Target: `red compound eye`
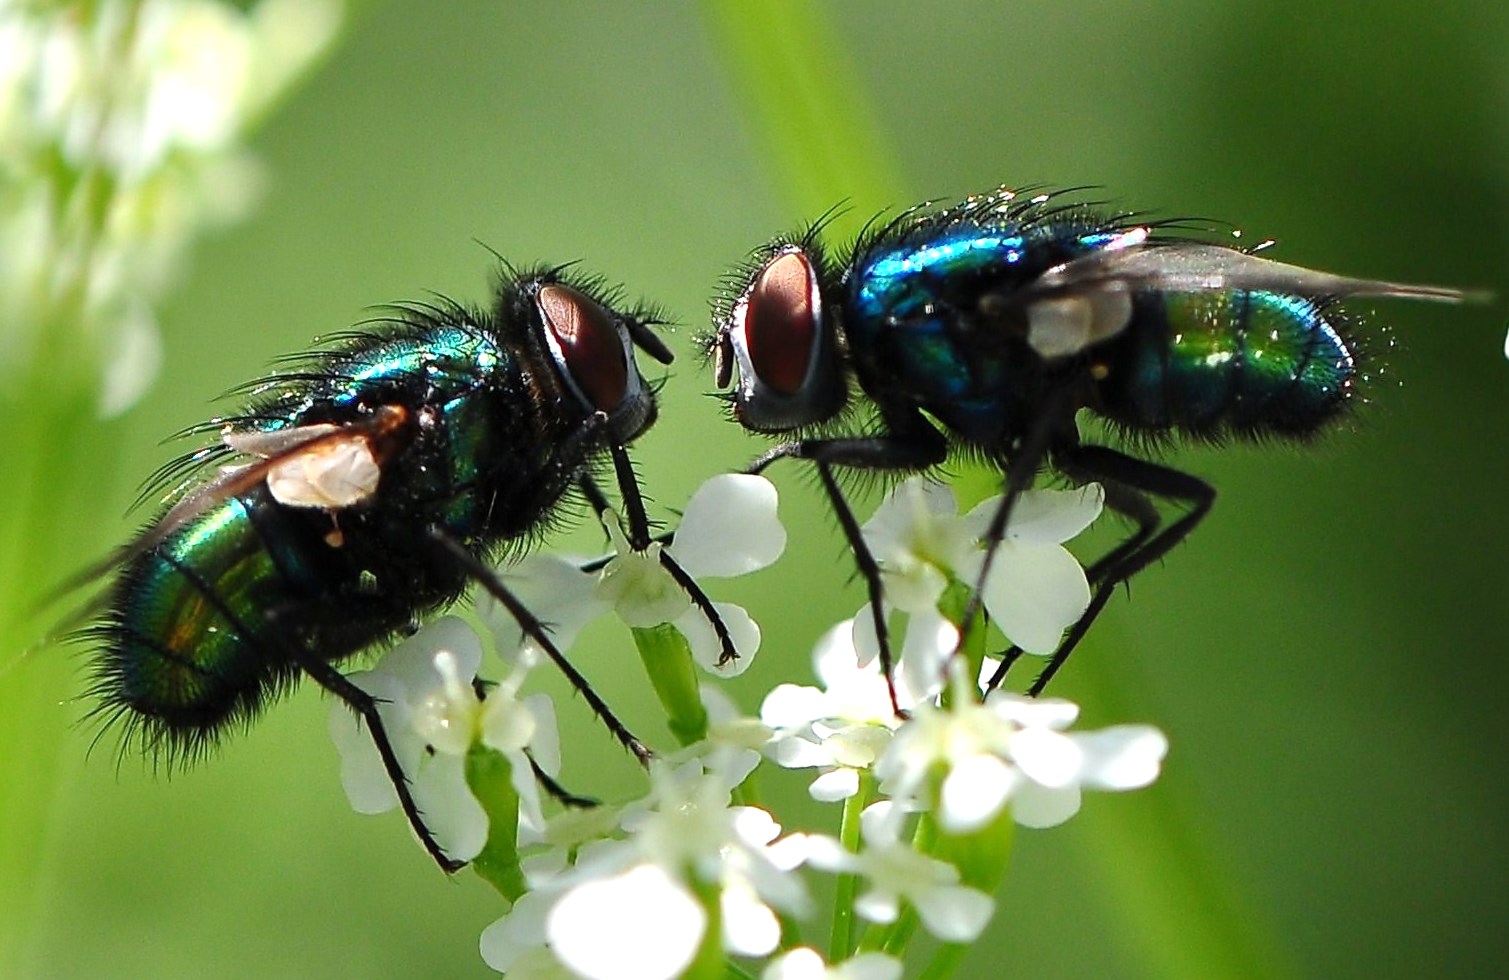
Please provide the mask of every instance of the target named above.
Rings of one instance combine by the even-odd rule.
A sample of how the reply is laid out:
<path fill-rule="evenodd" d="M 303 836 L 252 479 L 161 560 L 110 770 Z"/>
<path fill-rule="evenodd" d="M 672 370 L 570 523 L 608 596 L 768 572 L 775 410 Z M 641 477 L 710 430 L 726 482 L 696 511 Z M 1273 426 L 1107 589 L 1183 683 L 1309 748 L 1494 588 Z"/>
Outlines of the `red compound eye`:
<path fill-rule="evenodd" d="M 552 283 L 540 289 L 536 299 L 545 327 L 553 338 L 559 361 L 577 390 L 595 410 L 611 413 L 624 400 L 628 389 L 628 365 L 619 331 L 604 310 L 597 304 L 570 287 Z"/>
<path fill-rule="evenodd" d="M 747 297 L 744 321 L 744 340 L 753 369 L 761 382 L 783 395 L 794 395 L 803 387 L 814 355 L 818 316 L 815 280 L 811 264 L 802 252 L 789 251 L 773 259 L 761 270 Z"/>

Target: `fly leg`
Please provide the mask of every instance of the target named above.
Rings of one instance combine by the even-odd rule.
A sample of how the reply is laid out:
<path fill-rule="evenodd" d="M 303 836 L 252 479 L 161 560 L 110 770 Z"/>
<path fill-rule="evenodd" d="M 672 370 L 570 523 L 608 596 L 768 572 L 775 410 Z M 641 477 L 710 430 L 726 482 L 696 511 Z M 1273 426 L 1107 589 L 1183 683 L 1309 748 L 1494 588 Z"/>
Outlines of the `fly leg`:
<path fill-rule="evenodd" d="M 1077 446 L 1060 454 L 1061 466 L 1081 478 L 1099 480 L 1108 487 L 1119 486 L 1129 496 L 1119 496 L 1117 501 L 1132 507 L 1129 515 L 1139 522 L 1139 531 L 1091 568 L 1098 578 L 1092 600 L 1080 619 L 1073 625 L 1041 674 L 1027 691 L 1030 696 L 1038 696 L 1072 652 L 1111 597 L 1116 587 L 1164 556 L 1188 536 L 1211 509 L 1216 495 L 1214 487 L 1183 471 L 1142 460 L 1103 446 Z M 1146 511 L 1152 510 L 1148 497 L 1188 504 L 1188 509 L 1175 521 L 1155 533 L 1156 517 L 1148 524 Z M 1142 512 L 1139 516 L 1136 505 L 1127 503 L 1140 496 Z"/>
<path fill-rule="evenodd" d="M 398 796 L 401 808 L 424 848 L 446 873 L 453 873 L 464 867 L 466 862 L 455 860 L 447 855 L 425 823 L 422 812 L 412 794 L 409 780 L 400 763 L 379 713 L 377 700 L 324 660 L 302 652 L 296 652 L 295 661 L 299 667 L 326 690 L 341 700 L 364 721 L 390 780 Z"/>
<path fill-rule="evenodd" d="M 758 474 L 778 459 L 791 458 L 812 461 L 864 582 L 879 649 L 879 658 L 893 709 L 898 715 L 903 713 L 894 684 L 894 665 L 885 618 L 882 581 L 879 567 L 863 538 L 860 526 L 839 485 L 833 471 L 835 466 L 878 471 L 920 472 L 942 463 L 946 459 L 947 445 L 940 433 L 919 416 L 891 420 L 893 435 L 862 438 L 817 439 L 786 443 L 773 448 L 753 462 L 746 472 Z"/>

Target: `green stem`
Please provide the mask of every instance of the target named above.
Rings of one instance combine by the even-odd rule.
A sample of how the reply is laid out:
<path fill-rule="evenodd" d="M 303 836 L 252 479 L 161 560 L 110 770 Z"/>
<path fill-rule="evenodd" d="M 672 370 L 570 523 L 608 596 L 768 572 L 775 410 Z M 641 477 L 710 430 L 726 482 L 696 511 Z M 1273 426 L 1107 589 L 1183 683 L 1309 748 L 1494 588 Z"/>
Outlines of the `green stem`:
<path fill-rule="evenodd" d="M 667 724 L 673 735 L 682 746 L 692 745 L 706 737 L 709 718 L 701 701 L 698 672 L 685 637 L 669 623 L 654 627 L 632 629 L 632 634 L 651 683 L 667 715 Z"/>
<path fill-rule="evenodd" d="M 835 887 L 833 920 L 829 948 L 829 963 L 838 963 L 852 956 L 854 951 L 854 905 L 860 878 L 851 872 L 838 875 Z M 853 854 L 860 851 L 861 815 L 874 795 L 875 779 L 868 771 L 861 771 L 858 791 L 844 803 L 840 828 L 840 840 L 846 850 Z"/>
<path fill-rule="evenodd" d="M 860 945 L 861 951 L 881 951 L 898 958 L 904 954 L 907 945 L 920 923 L 920 919 L 914 907 L 908 902 L 903 902 L 895 921 L 884 927 L 867 931 Z M 917 852 L 927 855 L 936 836 L 931 822 L 924 813 L 914 829 L 912 845 Z"/>
<path fill-rule="evenodd" d="M 965 677 L 972 681 L 979 677 L 984 658 L 986 646 L 987 623 L 983 611 L 977 611 L 972 622 L 964 643 L 956 655 L 964 660 Z M 949 585 L 938 604 L 940 613 L 958 628 L 968 606 L 973 585 L 955 581 Z M 944 687 L 941 703 L 946 707 L 952 706 L 955 693 L 954 686 L 949 684 Z"/>
<path fill-rule="evenodd" d="M 720 980 L 732 966 L 722 950 L 721 925 L 721 904 L 718 886 L 696 881 L 694 877 L 689 884 L 706 914 L 706 926 L 697 955 L 682 976 L 683 980 Z"/>
<path fill-rule="evenodd" d="M 912 904 L 904 904 L 896 921 L 881 932 L 876 949 L 898 958 L 902 957 L 909 942 L 920 922 L 920 918 Z"/>
<path fill-rule="evenodd" d="M 471 866 L 477 875 L 486 881 L 511 902 L 517 901 L 528 889 L 517 850 L 519 798 L 512 782 L 512 764 L 500 752 L 477 744 L 469 752 L 465 761 L 466 783 L 487 814 L 489 821 L 488 838 L 481 852 L 473 859 Z"/>
<path fill-rule="evenodd" d="M 919 975 L 919 980 L 942 980 L 953 975 L 971 946 L 964 944 L 947 944 L 940 947 Z"/>

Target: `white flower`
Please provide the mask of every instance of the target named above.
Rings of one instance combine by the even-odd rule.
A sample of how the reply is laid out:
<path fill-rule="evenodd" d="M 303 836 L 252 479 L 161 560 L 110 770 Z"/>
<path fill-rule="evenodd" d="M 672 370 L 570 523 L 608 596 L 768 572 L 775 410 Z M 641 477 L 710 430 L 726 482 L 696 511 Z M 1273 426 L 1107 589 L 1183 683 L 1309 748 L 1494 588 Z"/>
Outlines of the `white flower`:
<path fill-rule="evenodd" d="M 890 702 L 886 683 L 875 660 L 861 666 L 853 642 L 854 621 L 844 621 L 828 631 L 813 650 L 814 666 L 822 687 L 781 684 L 769 692 L 761 705 L 761 721 L 775 732 L 765 751 L 778 764 L 787 768 L 815 768 L 821 771 L 808 790 L 814 799 L 828 803 L 852 797 L 859 789 L 860 772 L 869 768 L 889 744 L 893 729 L 901 723 Z M 909 708 L 917 700 L 907 691 L 904 672 L 898 679 L 898 697 L 903 708 Z"/>
<path fill-rule="evenodd" d="M 535 890 L 482 936 L 484 958 L 496 969 L 506 969 L 533 947 L 547 944 L 555 958 L 585 977 L 671 978 L 684 969 L 704 941 L 709 916 L 699 896 L 715 893 L 718 901 L 722 948 L 739 956 L 767 956 L 777 947 L 780 935 L 777 911 L 804 913 L 809 901 L 800 879 L 790 873 L 806 859 L 808 839 L 803 835 L 780 836 L 780 828 L 763 809 L 730 805 L 731 792 L 759 762 L 757 752 L 709 744 L 710 754 L 673 765 L 658 761 L 653 767 L 650 795 L 622 809 L 620 827 L 627 839 L 596 842 L 581 848 L 575 864 L 553 873 L 530 877 Z"/>
<path fill-rule="evenodd" d="M 1146 786 L 1155 779 L 1168 744 L 1164 734 L 1149 726 L 1119 726 L 1092 733 L 1068 733 L 1063 731 L 1078 718 L 1078 706 L 1061 699 L 1035 699 L 997 690 L 980 705 L 962 680 L 956 680 L 958 695 L 950 708 L 920 705 L 874 768 L 885 794 L 914 808 L 933 808 L 943 829 L 957 834 L 985 827 L 1009 802 L 1014 821 L 1026 827 L 1049 827 L 1063 822 L 1079 810 L 1081 789 L 1124 790 Z M 941 768 L 944 774 L 934 801 L 931 787 L 935 772 Z"/>
<path fill-rule="evenodd" d="M 480 641 L 469 625 L 455 617 L 442 617 L 388 652 L 372 670 L 348 674 L 350 681 L 378 700 L 378 711 L 426 824 L 449 857 L 466 862 L 477 855 L 487 840 L 489 819 L 465 782 L 465 757 L 474 745 L 485 745 L 503 755 L 510 763 L 512 783 L 519 796 L 521 824 L 536 829 L 544 825 L 537 785 L 525 748 L 547 774 L 559 770 L 559 748 L 552 705 L 546 695 L 516 696 L 525 671 L 517 669 L 479 699 L 472 682 L 482 658 Z M 329 730 L 342 756 L 342 782 L 353 808 L 362 813 L 382 813 L 399 805 L 396 792 L 367 730 L 344 704 L 333 705 Z"/>
<path fill-rule="evenodd" d="M 849 852 L 836 838 L 814 836 L 808 843 L 810 865 L 826 870 L 863 876 L 870 887 L 855 900 L 855 913 L 870 921 L 883 924 L 895 922 L 903 900 L 915 908 L 923 925 L 936 937 L 950 943 L 970 942 L 978 938 L 993 913 L 994 903 L 990 896 L 974 888 L 959 884 L 959 871 L 952 865 L 920 853 L 895 835 L 900 820 L 893 819 L 899 808 L 888 800 L 867 807 L 860 824 L 865 847 L 858 853 Z"/>
<path fill-rule="evenodd" d="M 772 960 L 761 975 L 762 980 L 901 980 L 903 963 L 893 957 L 877 952 L 864 953 L 832 966 L 825 963 L 820 954 L 808 947 L 798 947 Z"/>
<path fill-rule="evenodd" d="M 902 483 L 862 528 L 863 538 L 881 568 L 886 604 L 909 614 L 902 655 L 913 691 L 931 697 L 941 684 L 941 665 L 956 643 L 957 633 L 938 611 L 937 603 L 952 580 L 974 587 L 986 556 L 980 543 L 1002 498 L 989 498 L 961 517 L 951 489 L 916 476 Z M 1064 630 L 1076 621 L 1088 605 L 1091 595 L 1083 568 L 1061 543 L 1082 532 L 1101 512 L 1103 493 L 1098 483 L 1071 491 L 1027 490 L 1018 499 L 982 590 L 983 605 L 994 623 L 1009 640 L 1030 653 L 1051 653 L 1057 646 Z M 879 653 L 873 619 L 866 609 L 856 619 L 855 642 L 866 661 Z"/>
<path fill-rule="evenodd" d="M 721 676 L 734 676 L 746 670 L 760 644 L 759 628 L 742 607 L 728 603 L 712 603 L 728 631 L 738 656 L 720 664 L 721 647 L 713 627 L 660 563 L 662 545 L 656 542 L 640 553 L 632 548 L 611 513 L 603 521 L 617 553 L 599 572 L 582 572 L 580 562 L 545 554 L 531 556 L 503 571 L 518 599 L 550 627 L 552 640 L 564 652 L 586 622 L 612 609 L 630 627 L 649 627 L 671 622 L 686 638 L 695 659 L 703 668 Z M 664 548 L 692 578 L 737 576 L 773 564 L 784 549 L 786 535 L 776 516 L 777 495 L 774 486 L 762 477 L 728 473 L 706 481 L 689 500 L 672 544 Z M 489 597 L 483 596 L 477 607 L 499 633 L 501 648 L 511 649 L 526 645 L 514 620 Z"/>

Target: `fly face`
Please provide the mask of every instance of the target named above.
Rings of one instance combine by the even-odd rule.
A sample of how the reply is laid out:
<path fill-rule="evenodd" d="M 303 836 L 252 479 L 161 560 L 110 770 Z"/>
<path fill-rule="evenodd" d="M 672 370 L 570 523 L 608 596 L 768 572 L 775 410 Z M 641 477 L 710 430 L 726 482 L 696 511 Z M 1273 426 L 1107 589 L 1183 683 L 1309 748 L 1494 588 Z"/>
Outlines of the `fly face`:
<path fill-rule="evenodd" d="M 838 353 L 835 324 L 827 308 L 821 258 L 797 243 L 775 245 L 753 264 L 747 282 L 724 314 L 720 314 L 712 349 L 718 386 L 727 387 L 737 374 L 732 400 L 736 420 L 753 431 L 781 433 L 829 420 L 845 406 L 847 387 Z"/>

